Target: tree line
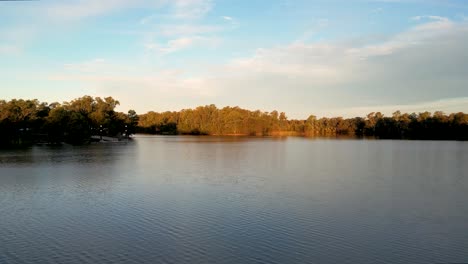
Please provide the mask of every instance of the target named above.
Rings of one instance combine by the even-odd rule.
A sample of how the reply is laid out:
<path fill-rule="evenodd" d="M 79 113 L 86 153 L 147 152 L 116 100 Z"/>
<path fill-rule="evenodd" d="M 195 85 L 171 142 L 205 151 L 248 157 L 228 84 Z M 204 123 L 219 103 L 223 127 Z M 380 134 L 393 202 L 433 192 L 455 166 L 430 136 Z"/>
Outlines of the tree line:
<path fill-rule="evenodd" d="M 238 135 L 261 136 L 284 136 L 289 135 L 315 137 L 369 137 L 383 139 L 461 140 L 468 140 L 468 114 L 460 113 L 445 114 L 441 112 L 405 113 L 397 111 L 391 116 L 385 116 L 379 112 L 371 113 L 364 117 L 346 118 L 339 117 L 327 118 L 318 118 L 312 115 L 304 120 L 288 119 L 285 113 L 276 111 L 266 112 L 258 110 L 252 111 L 236 107 L 228 107 L 218 108 L 214 105 L 201 106 L 194 109 L 186 109 L 179 111 L 154 112 L 138 115 L 132 109 L 126 113 L 114 111 L 120 102 L 110 97 L 103 98 L 97 97 L 86 96 L 67 102 L 50 104 L 36 100 L 0 100 L 0 146 L 29 144 L 37 142 L 81 144 L 91 142 L 93 136 L 101 136 L 121 137 L 136 133 L 143 133 L 169 135 L 183 134 L 196 135 Z"/>
<path fill-rule="evenodd" d="M 138 131 L 143 133 L 160 134 L 223 135 L 243 135 L 258 136 L 281 135 L 291 135 L 315 137 L 369 137 L 383 139 L 411 139 L 434 140 L 468 140 L 468 114 L 462 113 L 454 113 L 447 115 L 439 111 L 432 114 L 428 112 L 407 114 L 397 111 L 387 117 L 379 112 L 370 113 L 366 117 L 344 118 L 340 117 L 326 118 L 318 118 L 312 114 L 306 120 L 288 119 L 285 113 L 276 111 L 268 112 L 246 110 L 238 107 L 226 107 L 219 109 L 214 105 L 199 106 L 194 109 L 185 109 L 180 111 L 156 113 L 158 112 L 149 112 L 139 116 Z"/>
<path fill-rule="evenodd" d="M 48 143 L 60 143 L 64 142 L 72 144 L 81 144 L 90 142 L 93 135 L 119 137 L 125 136 L 135 132 L 138 121 L 138 117 L 135 111 L 131 110 L 126 114 L 114 111 L 119 102 L 111 97 L 102 98 L 98 97 L 85 96 L 68 102 L 60 103 L 47 103 L 36 100 L 29 100 L 15 99 L 8 101 L 0 100 L 0 146 L 17 145 L 26 145 L 39 142 Z"/>

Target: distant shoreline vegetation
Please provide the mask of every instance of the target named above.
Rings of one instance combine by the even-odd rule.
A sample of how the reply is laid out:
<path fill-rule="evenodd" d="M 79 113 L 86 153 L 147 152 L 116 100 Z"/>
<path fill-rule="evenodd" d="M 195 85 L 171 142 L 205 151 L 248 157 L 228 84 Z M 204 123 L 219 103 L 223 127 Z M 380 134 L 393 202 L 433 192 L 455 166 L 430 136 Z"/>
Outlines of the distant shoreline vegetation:
<path fill-rule="evenodd" d="M 391 139 L 438 140 L 468 140 L 468 114 L 459 112 L 447 115 L 442 112 L 438 111 L 433 114 L 428 112 L 407 114 L 396 110 L 391 117 L 386 117 L 379 112 L 370 113 L 366 117 L 344 118 L 340 117 L 326 118 L 318 118 L 312 115 L 305 120 L 288 119 L 285 113 L 276 111 L 268 112 L 246 110 L 238 107 L 226 107 L 219 109 L 214 105 L 196 107 L 195 109 L 186 109 L 176 112 L 165 112 L 161 113 L 149 112 L 139 116 L 137 131 L 141 133 L 171 135 L 181 134 L 194 135 L 232 135 L 255 136 L 295 136 L 318 137 L 339 137 Z"/>
<path fill-rule="evenodd" d="M 213 105 L 201 106 L 194 109 L 159 113 L 153 111 L 138 116 L 132 109 L 126 113 L 116 112 L 115 108 L 120 102 L 110 97 L 104 98 L 85 96 L 68 102 L 50 104 L 33 100 L 14 99 L 9 101 L 0 100 L 0 146 L 28 145 L 38 143 L 59 144 L 63 142 L 74 144 L 85 144 L 100 136 L 122 138 L 137 133 L 168 135 L 232 135 L 255 136 L 296 136 L 319 137 L 371 137 L 379 139 L 455 140 L 468 140 L 468 114 L 459 112 L 447 115 L 439 111 L 432 114 L 428 112 L 407 114 L 397 111 L 389 118 L 378 112 L 369 114 L 365 117 L 346 118 L 336 117 L 319 119 L 312 115 L 305 120 L 288 119 L 285 113 L 276 111 L 268 112 L 246 110 L 238 107 L 225 107 L 220 109 Z"/>

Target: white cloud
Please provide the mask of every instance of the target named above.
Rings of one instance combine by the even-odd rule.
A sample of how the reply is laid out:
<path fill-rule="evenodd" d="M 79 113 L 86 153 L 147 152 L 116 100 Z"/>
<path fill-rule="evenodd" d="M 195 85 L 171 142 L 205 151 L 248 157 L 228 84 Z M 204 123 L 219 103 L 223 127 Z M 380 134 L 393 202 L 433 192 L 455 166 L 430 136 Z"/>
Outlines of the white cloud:
<path fill-rule="evenodd" d="M 4 44 L 0 44 L 0 54 L 3 55 L 17 55 L 21 53 L 22 49 L 20 47 L 12 45 Z"/>
<path fill-rule="evenodd" d="M 457 23 L 443 19 L 431 20 L 377 43 L 361 42 L 327 42 L 323 41 L 311 43 L 297 42 L 278 47 L 258 49 L 252 56 L 233 60 L 227 64 L 205 69 L 205 72 L 192 77 L 186 77 L 190 71 L 149 71 L 137 72 L 130 69 L 118 69 L 104 65 L 106 61 L 96 60 L 81 65 L 82 72 L 76 75 L 68 73 L 61 76 L 62 80 L 77 80 L 93 87 L 102 94 L 110 94 L 127 99 L 140 106 L 139 112 L 154 109 L 154 104 L 171 109 L 178 106 L 182 108 L 195 106 L 199 104 L 238 105 L 248 108 L 277 109 L 288 112 L 289 116 L 297 118 L 306 118 L 309 114 L 326 115 L 334 114 L 348 116 L 363 115 L 370 111 L 390 112 L 399 109 L 403 111 L 441 110 L 446 112 L 457 111 L 468 111 L 468 104 L 465 104 L 468 93 L 468 54 L 466 50 L 468 43 L 468 24 L 464 22 Z M 151 43 L 146 47 L 159 54 L 166 54 L 200 45 L 205 45 L 212 40 L 197 36 L 176 38 L 163 44 Z M 145 69 L 144 65 L 122 62 L 112 62 L 117 65 L 129 64 L 136 69 Z M 116 70 L 109 71 L 99 70 L 98 67 Z M 76 66 L 67 65 L 69 70 Z"/>
<path fill-rule="evenodd" d="M 75 21 L 90 17 L 104 16 L 109 14 L 126 11 L 129 9 L 139 9 L 143 8 L 157 13 L 140 19 L 140 29 L 122 30 L 117 32 L 142 36 L 140 42 L 146 51 L 151 51 L 160 55 L 165 55 L 196 46 L 205 46 L 212 47 L 217 45 L 219 39 L 215 37 L 206 35 L 210 33 L 214 33 L 222 31 L 223 27 L 216 25 L 207 25 L 194 23 L 194 19 L 199 19 L 206 15 L 213 7 L 213 0 L 103 0 L 99 1 L 91 0 L 69 0 L 71 1 L 53 2 L 44 6 L 45 13 L 53 20 L 67 21 Z"/>
<path fill-rule="evenodd" d="M 6 27 L 0 28 L 0 41 L 19 42 L 25 43 L 26 42 L 30 41 L 32 38 L 36 36 L 36 32 L 37 30 L 35 26 L 33 25 L 22 24 L 18 24 L 13 27 Z"/>
<path fill-rule="evenodd" d="M 388 109 L 398 107 L 409 110 L 426 108 L 430 110 L 459 111 L 468 111 L 468 103 L 457 108 L 445 101 L 439 102 L 442 98 L 468 97 L 468 54 L 465 47 L 468 46 L 468 24 L 453 22 L 447 19 L 439 19 L 418 25 L 407 31 L 396 35 L 380 43 L 368 44 L 322 42 L 308 43 L 293 43 L 289 45 L 266 49 L 258 49 L 252 57 L 233 60 L 222 72 L 224 76 L 210 84 L 223 87 L 227 90 L 234 90 L 239 94 L 250 95 L 242 97 L 243 102 L 254 107 L 256 101 L 267 100 L 270 93 L 280 98 L 267 106 L 286 109 L 295 104 L 292 116 L 304 116 L 304 112 L 323 113 L 338 105 L 343 105 L 336 114 L 358 113 L 362 116 L 368 109 Z"/>
<path fill-rule="evenodd" d="M 182 19 L 194 19 L 202 17 L 206 14 L 211 10 L 213 6 L 213 2 L 210 0 L 173 0 L 174 10 L 174 17 Z"/>
<path fill-rule="evenodd" d="M 182 108 L 187 106 L 187 102 L 203 104 L 213 99 L 216 95 L 216 91 L 211 89 L 203 78 L 191 78 L 183 77 L 184 72 L 180 70 L 167 70 L 149 69 L 144 65 L 128 67 L 122 67 L 120 63 L 103 61 L 99 59 L 89 61 L 80 63 L 63 65 L 65 72 L 48 76 L 48 79 L 57 82 L 61 82 L 68 83 L 72 82 L 88 89 L 96 96 L 107 96 L 111 95 L 121 101 L 121 108 L 126 110 L 130 109 L 135 109 L 140 113 L 148 111 L 149 109 L 161 111 L 170 109 L 175 105 Z"/>
<path fill-rule="evenodd" d="M 16 25 L 18 26 L 0 28 L 0 54 L 13 55 L 19 55 L 36 35 L 36 31 L 33 25 Z"/>
<path fill-rule="evenodd" d="M 235 18 L 230 16 L 223 16 L 219 17 L 227 24 L 231 26 L 229 27 L 232 29 L 237 29 L 240 25 L 239 21 Z"/>
<path fill-rule="evenodd" d="M 169 6 L 171 10 L 170 14 L 161 15 L 160 13 L 156 13 L 142 18 L 140 20 L 140 24 L 144 25 L 148 25 L 155 24 L 156 19 L 167 19 L 167 18 L 175 20 L 183 21 L 187 20 L 192 21 L 203 17 L 210 12 L 213 6 L 212 0 L 160 0 L 161 6 Z"/>
<path fill-rule="evenodd" d="M 165 36 L 187 36 L 187 35 L 191 36 L 195 35 L 211 33 L 218 32 L 223 30 L 223 28 L 219 26 L 208 25 L 186 24 L 174 24 L 170 25 L 161 25 L 158 30 L 158 34 Z"/>
<path fill-rule="evenodd" d="M 199 46 L 209 46 L 213 47 L 217 45 L 220 40 L 216 38 L 205 37 L 201 36 L 188 36 L 184 37 L 181 37 L 167 41 L 167 43 L 163 44 L 156 43 L 154 42 L 150 42 L 145 44 L 145 48 L 149 51 L 153 52 L 159 55 L 165 55 L 187 49 L 192 47 Z"/>
<path fill-rule="evenodd" d="M 93 60 L 75 64 L 65 64 L 64 67 L 67 70 L 71 71 L 88 73 L 100 71 L 104 70 L 107 65 L 106 66 L 106 61 L 103 59 L 98 58 Z"/>
<path fill-rule="evenodd" d="M 231 62 L 229 66 L 233 71 L 251 74 L 268 74 L 281 75 L 291 77 L 301 77 L 314 78 L 316 82 L 319 81 L 327 82 L 340 80 L 340 69 L 336 62 L 337 58 L 344 55 L 343 50 L 338 47 L 328 44 L 314 44 L 294 43 L 284 47 L 279 47 L 271 49 L 258 49 L 252 58 L 237 59 Z"/>
<path fill-rule="evenodd" d="M 152 24 L 155 19 L 159 17 L 159 15 L 153 14 L 154 15 L 147 16 L 140 19 L 140 24 L 145 25 Z"/>
<path fill-rule="evenodd" d="M 97 1 L 93 0 L 76 0 L 72 1 L 62 2 L 47 5 L 44 7 L 48 17 L 64 20 L 71 20 L 85 18 L 94 16 L 105 15 L 109 13 L 130 8 L 149 6 L 154 7 L 158 7 L 165 1 L 159 0 L 154 1 L 142 0 L 101 0 Z"/>
<path fill-rule="evenodd" d="M 171 12 L 169 15 L 169 20 L 157 21 L 160 23 L 155 23 L 155 18 L 162 16 L 155 14 L 144 18 L 139 22 L 144 26 L 152 29 L 144 34 L 143 46 L 147 52 L 151 52 L 158 55 L 166 55 L 194 47 L 202 47 L 200 46 L 213 47 L 219 43 L 219 38 L 211 36 L 210 34 L 225 30 L 222 26 L 217 25 L 201 24 L 194 21 L 199 19 L 206 15 L 212 8 L 213 4 L 212 0 L 170 0 Z"/>
<path fill-rule="evenodd" d="M 427 17 L 435 21 L 430 22 L 418 25 L 405 32 L 398 34 L 389 40 L 383 43 L 367 45 L 362 47 L 354 47 L 347 50 L 348 54 L 357 56 L 362 58 L 366 58 L 370 56 L 388 55 L 400 49 L 407 48 L 423 43 L 429 42 L 433 39 L 437 40 L 441 38 L 445 35 L 451 33 L 456 26 L 455 23 L 444 17 L 432 16 L 418 16 L 416 20 Z"/>
<path fill-rule="evenodd" d="M 53 2 L 50 4 L 46 4 L 43 8 L 48 17 L 55 19 L 66 20 L 73 20 L 97 16 L 101 16 L 116 12 L 125 11 L 132 8 L 144 8 L 155 11 L 163 7 L 168 6 L 172 9 L 171 17 L 179 19 L 192 19 L 202 17 L 212 9 L 213 5 L 212 0 L 98 0 L 72 0 L 68 1 Z M 154 15 L 143 18 L 140 22 L 143 24 L 147 23 L 154 19 L 157 15 Z"/>
<path fill-rule="evenodd" d="M 325 18 L 322 18 L 315 21 L 312 26 L 309 27 L 301 36 L 297 41 L 298 42 L 305 42 L 309 41 L 311 37 L 312 37 L 318 33 L 326 28 L 329 24 L 329 20 Z"/>
<path fill-rule="evenodd" d="M 412 17 L 412 20 L 419 21 L 423 19 L 427 19 L 439 21 L 448 22 L 449 20 L 448 18 L 439 16 L 429 16 L 425 15 L 427 16 L 418 16 Z"/>
<path fill-rule="evenodd" d="M 463 97 L 459 98 L 453 98 L 443 99 L 425 102 L 420 102 L 412 104 L 405 104 L 385 105 L 371 106 L 357 107 L 330 109 L 325 112 L 319 112 L 320 116 L 339 116 L 350 117 L 363 116 L 365 113 L 380 112 L 386 116 L 391 116 L 394 112 L 398 110 L 404 113 L 418 113 L 427 111 L 433 113 L 442 109 L 443 109 L 445 113 L 449 113 L 466 112 L 468 108 L 468 97 Z"/>

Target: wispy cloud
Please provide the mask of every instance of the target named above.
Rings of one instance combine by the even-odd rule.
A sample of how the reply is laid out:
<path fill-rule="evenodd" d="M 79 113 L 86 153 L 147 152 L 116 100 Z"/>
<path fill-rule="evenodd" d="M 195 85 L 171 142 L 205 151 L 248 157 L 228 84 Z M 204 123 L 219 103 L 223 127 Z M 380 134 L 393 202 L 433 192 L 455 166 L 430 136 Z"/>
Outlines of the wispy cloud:
<path fill-rule="evenodd" d="M 174 16 L 181 19 L 194 19 L 202 17 L 208 13 L 212 8 L 213 4 L 212 0 L 173 0 Z"/>
<path fill-rule="evenodd" d="M 215 102 L 222 105 L 239 105 L 249 108 L 257 108 L 259 102 L 264 102 L 261 107 L 268 108 L 290 109 L 293 102 L 295 107 L 289 113 L 292 117 L 305 118 L 304 113 L 322 115 L 362 116 L 368 112 L 377 110 L 387 113 L 397 110 L 415 112 L 424 110 L 466 111 L 468 93 L 466 89 L 468 61 L 463 54 L 468 43 L 468 24 L 450 22 L 452 27 L 441 27 L 427 22 L 392 37 L 378 44 L 358 44 L 350 42 L 330 42 L 302 43 L 295 42 L 288 45 L 271 48 L 258 49 L 253 56 L 235 59 L 225 65 L 220 65 L 192 78 L 185 77 L 184 71 L 162 71 L 139 73 L 122 70 L 115 74 L 81 73 L 77 76 L 61 76 L 81 81 L 92 86 L 102 93 L 109 92 L 122 94 L 126 98 L 137 101 L 142 105 L 151 105 L 153 96 L 173 100 L 172 108 L 176 105 L 187 107 L 188 101 L 184 99 L 190 97 L 190 106 Z M 169 53 L 192 46 L 198 40 L 182 38 L 153 48 L 163 53 Z M 129 96 L 123 87 L 136 87 Z M 101 65 L 103 61 L 97 60 L 93 64 Z M 458 99 L 440 100 L 440 98 L 460 98 Z M 145 95 L 135 97 L 134 92 Z M 85 69 L 93 68 L 84 64 Z M 405 95 L 402 102 L 401 94 Z"/>
<path fill-rule="evenodd" d="M 209 46 L 210 47 L 217 45 L 220 40 L 212 34 L 225 30 L 221 25 L 209 24 L 204 24 L 199 22 L 212 8 L 214 4 L 212 0 L 174 0 L 169 2 L 170 12 L 164 16 L 160 14 L 155 14 L 145 17 L 140 20 L 140 24 L 149 29 L 144 35 L 144 47 L 147 52 L 159 55 L 165 55 L 173 53 L 193 47 Z"/>
<path fill-rule="evenodd" d="M 102 0 L 98 1 L 90 0 L 74 0 L 72 1 L 66 1 L 50 4 L 44 7 L 46 13 L 51 19 L 72 20 L 103 15 L 130 8 L 143 7 L 145 6 L 158 7 L 166 1 L 158 0 L 152 2 L 145 0 Z"/>
<path fill-rule="evenodd" d="M 190 36 L 203 34 L 219 32 L 223 30 L 222 26 L 212 25 L 208 25 L 186 24 L 165 24 L 167 25 L 162 25 L 158 27 L 157 32 L 162 35 L 171 37 L 176 36 Z"/>
<path fill-rule="evenodd" d="M 139 24 L 131 25 L 127 28 L 115 30 L 115 32 L 135 36 L 135 41 L 144 47 L 144 51 L 151 51 L 159 55 L 165 55 L 190 48 L 196 46 L 213 46 L 219 43 L 219 38 L 212 35 L 225 29 L 222 25 L 210 24 L 204 24 L 199 21 L 213 8 L 214 4 L 212 0 L 103 0 L 99 1 L 89 0 L 71 0 L 69 1 L 63 1 L 47 3 L 40 7 L 37 13 L 43 13 L 47 14 L 47 19 L 58 25 L 64 24 L 69 25 L 68 22 L 85 21 L 85 19 L 93 17 L 99 17 L 116 14 L 120 12 L 126 12 L 130 9 L 139 10 L 145 10 L 145 13 L 154 13 L 140 19 Z M 64 26 L 68 30 L 74 30 L 73 26 Z"/>
<path fill-rule="evenodd" d="M 445 22 L 449 22 L 450 20 L 448 18 L 439 16 L 426 15 L 424 16 L 415 16 L 411 18 L 412 20 L 419 21 L 423 19 L 435 20 L 438 21 Z"/>
<path fill-rule="evenodd" d="M 139 20 L 140 24 L 145 25 L 151 25 L 159 23 L 161 19 L 169 19 L 175 21 L 192 21 L 202 18 L 212 10 L 213 4 L 213 0 L 159 0 L 161 4 L 156 6 L 167 7 L 171 10 L 168 13 L 162 14 L 158 12 L 144 17 Z"/>
<path fill-rule="evenodd" d="M 322 31 L 329 26 L 329 19 L 323 18 L 319 18 L 321 19 L 317 19 L 296 41 L 297 42 L 305 42 L 309 41 L 312 37 Z"/>
<path fill-rule="evenodd" d="M 0 28 L 0 54 L 13 55 L 19 55 L 31 41 L 31 40 L 37 36 L 36 28 L 32 25 L 27 25 L 21 24 L 13 27 L 6 27 Z"/>
<path fill-rule="evenodd" d="M 50 81 L 69 83 L 72 82 L 86 88 L 95 95 L 100 96 L 107 96 L 110 94 L 120 100 L 123 108 L 132 108 L 144 113 L 144 109 L 161 110 L 166 110 L 177 105 L 181 108 L 188 105 L 182 102 L 188 101 L 201 104 L 206 103 L 216 96 L 216 91 L 206 84 L 206 79 L 200 78 L 192 78 L 184 77 L 184 71 L 180 70 L 171 70 L 153 69 L 145 65 L 133 63 L 132 66 L 122 66 L 124 63 L 113 61 L 108 61 L 101 59 L 93 59 L 93 60 L 69 64 L 64 65 L 63 72 L 47 76 Z M 161 101 L 155 109 L 154 98 L 158 98 Z M 131 87 L 132 95 L 129 96 L 129 87 Z"/>
<path fill-rule="evenodd" d="M 69 0 L 71 1 L 54 2 L 47 4 L 43 7 L 45 13 L 52 19 L 69 20 L 74 20 L 91 17 L 107 15 L 113 13 L 134 9 L 143 8 L 156 11 L 164 7 L 170 8 L 173 12 L 169 14 L 172 18 L 181 19 L 193 19 L 202 17 L 212 9 L 213 5 L 212 0 L 102 0 L 98 1 L 92 0 Z M 156 17 L 152 15 L 142 19 L 141 23 L 146 23 Z"/>
<path fill-rule="evenodd" d="M 4 44 L 0 44 L 0 54 L 3 55 L 17 55 L 21 53 L 22 49 L 20 47 L 12 45 Z"/>
<path fill-rule="evenodd" d="M 222 16 L 221 19 L 222 19 L 227 23 L 229 24 L 231 29 L 237 29 L 240 25 L 239 21 L 233 17 L 229 16 Z"/>
<path fill-rule="evenodd" d="M 467 111 L 468 97 L 461 97 L 459 98 L 449 98 L 430 101 L 420 102 L 409 104 L 380 105 L 372 106 L 353 107 L 347 108 L 329 109 L 325 112 L 318 113 L 322 116 L 339 116 L 350 117 L 363 116 L 364 113 L 379 112 L 387 116 L 391 116 L 395 111 L 400 111 L 403 113 L 418 113 L 428 111 L 432 113 L 443 109 L 445 113 L 453 113 Z"/>
<path fill-rule="evenodd" d="M 65 65 L 63 72 L 56 73 L 50 78 L 57 81 L 77 82 L 94 89 L 100 94 L 111 94 L 129 100 L 128 104 L 138 104 L 141 111 L 153 108 L 155 98 L 159 98 L 158 105 L 172 109 L 178 106 L 185 107 L 214 102 L 223 105 L 239 105 L 249 108 L 257 108 L 260 101 L 262 108 L 292 109 L 289 116 L 305 119 L 304 113 L 328 115 L 328 110 L 337 115 L 362 115 L 371 110 L 392 111 L 399 109 L 403 111 L 419 111 L 419 109 L 451 111 L 468 111 L 467 106 L 462 104 L 468 95 L 466 88 L 468 81 L 468 60 L 466 50 L 468 43 L 468 24 L 436 16 L 420 16 L 409 29 L 380 40 L 364 38 L 359 41 L 293 41 L 289 44 L 257 49 L 253 54 L 232 60 L 225 64 L 207 68 L 195 75 L 187 69 L 150 69 L 140 61 L 109 61 L 101 59 Z M 218 44 L 220 40 L 210 34 L 218 29 L 182 23 L 159 26 L 157 38 L 146 40 L 145 51 L 162 56 L 197 47 L 204 47 Z M 443 100 L 439 98 L 457 98 L 461 99 Z M 219 16 L 219 20 L 232 21 Z M 172 101 L 165 105 L 164 101 Z"/>
<path fill-rule="evenodd" d="M 220 40 L 216 38 L 205 37 L 199 36 L 184 36 L 186 37 L 181 37 L 167 41 L 167 43 L 163 44 L 155 43 L 157 42 L 152 42 L 145 44 L 145 48 L 149 51 L 154 52 L 159 55 L 165 55 L 186 49 L 196 46 L 208 46 L 213 47 L 217 45 Z"/>
<path fill-rule="evenodd" d="M 434 21 L 421 24 L 414 27 L 405 32 L 395 35 L 391 39 L 379 44 L 366 45 L 361 47 L 351 48 L 347 50 L 347 54 L 363 58 L 374 56 L 390 55 L 400 49 L 408 48 L 412 46 L 415 46 L 426 43 L 432 39 L 440 39 L 443 35 L 452 33 L 451 30 L 457 28 L 454 22 L 445 17 L 431 16 L 420 16 L 412 19 L 419 20 L 426 17 Z"/>

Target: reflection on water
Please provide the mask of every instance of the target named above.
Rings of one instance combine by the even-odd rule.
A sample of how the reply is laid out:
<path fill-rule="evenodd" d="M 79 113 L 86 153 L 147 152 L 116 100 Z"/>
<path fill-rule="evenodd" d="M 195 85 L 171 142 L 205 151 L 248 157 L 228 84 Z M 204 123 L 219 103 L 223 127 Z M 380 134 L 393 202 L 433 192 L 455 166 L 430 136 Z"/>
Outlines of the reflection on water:
<path fill-rule="evenodd" d="M 318 140 L 298 138 L 200 137 L 160 137 L 146 136 L 125 144 L 100 144 L 79 147 L 65 146 L 57 147 L 39 146 L 28 149 L 0 151 L 0 263 L 325 263 L 453 263 L 468 262 L 468 207 L 466 203 L 468 196 L 468 144 L 461 142 Z"/>
<path fill-rule="evenodd" d="M 48 163 L 77 163 L 81 164 L 88 163 L 102 163 L 115 162 L 124 151 L 128 151 L 129 147 L 133 146 L 135 142 L 127 142 L 129 143 L 96 144 L 84 146 L 72 146 L 68 145 L 60 146 L 52 146 L 48 145 L 19 149 L 0 150 L 0 166 L 10 167 L 13 166 L 27 166 L 33 163 L 35 164 Z"/>

